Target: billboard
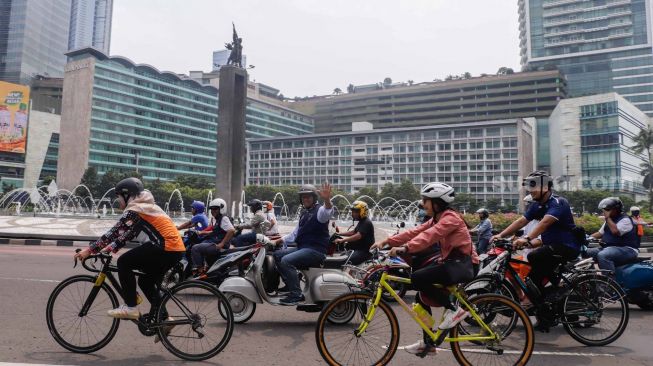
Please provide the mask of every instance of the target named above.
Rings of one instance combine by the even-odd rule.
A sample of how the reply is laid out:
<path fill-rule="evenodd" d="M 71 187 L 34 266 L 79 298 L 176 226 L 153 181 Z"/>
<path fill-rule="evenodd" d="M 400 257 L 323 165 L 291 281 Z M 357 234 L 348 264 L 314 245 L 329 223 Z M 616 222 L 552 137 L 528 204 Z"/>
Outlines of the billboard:
<path fill-rule="evenodd" d="M 0 151 L 16 153 L 25 153 L 29 106 L 29 87 L 27 86 L 9 83 L 0 81 Z"/>

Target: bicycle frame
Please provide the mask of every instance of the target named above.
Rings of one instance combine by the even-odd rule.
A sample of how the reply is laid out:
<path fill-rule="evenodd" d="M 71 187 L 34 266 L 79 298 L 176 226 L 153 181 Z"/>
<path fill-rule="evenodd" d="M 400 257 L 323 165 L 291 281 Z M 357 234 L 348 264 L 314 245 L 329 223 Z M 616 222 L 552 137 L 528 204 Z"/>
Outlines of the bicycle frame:
<path fill-rule="evenodd" d="M 103 283 L 108 279 L 110 284 L 119 295 L 123 298 L 123 291 L 118 281 L 113 274 L 113 269 L 116 267 L 111 268 L 111 256 L 102 260 L 103 265 L 101 270 L 96 270 L 98 274 L 94 283 L 94 286 L 80 311 L 79 316 L 81 317 L 86 315 L 100 290 Z M 195 323 L 191 316 L 192 312 L 186 307 L 186 305 L 176 298 L 169 289 L 165 288 L 159 286 L 159 290 L 170 296 L 171 300 L 184 312 L 186 319 L 165 320 L 163 323 L 157 323 L 153 322 L 149 324 L 145 324 L 140 320 L 132 320 L 134 323 L 143 325 L 150 328 L 157 328 L 164 325 L 166 326 L 190 324 Z M 91 269 L 85 266 L 83 266 L 89 270 Z"/>
<path fill-rule="evenodd" d="M 435 333 L 423 322 L 415 311 L 405 302 L 404 302 L 387 282 L 398 282 L 407 284 L 411 284 L 411 279 L 388 275 L 385 271 L 382 275 L 372 304 L 368 309 L 363 321 L 356 331 L 357 336 L 365 332 L 375 314 L 377 308 L 381 300 L 382 293 L 384 289 L 395 299 L 405 312 L 409 314 L 413 319 L 429 336 L 434 341 L 441 339 L 444 334 L 448 334 L 449 329 L 445 330 L 438 329 Z M 460 336 L 453 338 L 445 336 L 444 341 L 451 342 L 471 341 L 492 340 L 500 338 L 480 317 L 472 306 L 466 300 L 464 293 L 461 293 L 456 286 L 448 286 L 447 288 L 458 300 L 463 307 L 469 310 L 470 314 L 486 333 L 473 334 Z M 444 288 L 440 285 L 433 285 L 438 288 Z M 440 323 L 444 317 L 444 312 L 440 320 Z"/>

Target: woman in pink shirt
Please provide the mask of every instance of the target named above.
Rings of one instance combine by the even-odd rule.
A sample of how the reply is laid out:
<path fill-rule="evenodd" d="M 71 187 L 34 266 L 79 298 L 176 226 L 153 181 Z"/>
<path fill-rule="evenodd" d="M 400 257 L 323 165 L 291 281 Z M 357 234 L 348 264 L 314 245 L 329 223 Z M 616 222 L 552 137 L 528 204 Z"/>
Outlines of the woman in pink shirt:
<path fill-rule="evenodd" d="M 413 271 L 411 277 L 413 288 L 420 291 L 420 296 L 416 297 L 416 301 L 430 313 L 430 308 L 421 298 L 422 294 L 433 299 L 446 308 L 444 319 L 438 327 L 443 330 L 452 328 L 469 315 L 467 311 L 460 307 L 456 308 L 451 302 L 448 293 L 436 289 L 433 284 L 449 285 L 469 281 L 474 277 L 473 266 L 473 256 L 478 260 L 469 232 L 468 226 L 460 214 L 448 206 L 454 201 L 455 193 L 453 188 L 446 184 L 437 182 L 425 185 L 421 190 L 422 202 L 427 215 L 434 218 L 415 228 L 388 238 L 375 244 L 372 248 L 381 248 L 387 245 L 391 246 L 390 256 L 395 256 L 399 254 L 407 254 L 415 256 L 418 260 L 413 260 Z M 435 346 L 429 336 L 424 333 L 424 339 L 404 348 L 408 353 L 421 354 L 435 353 Z"/>

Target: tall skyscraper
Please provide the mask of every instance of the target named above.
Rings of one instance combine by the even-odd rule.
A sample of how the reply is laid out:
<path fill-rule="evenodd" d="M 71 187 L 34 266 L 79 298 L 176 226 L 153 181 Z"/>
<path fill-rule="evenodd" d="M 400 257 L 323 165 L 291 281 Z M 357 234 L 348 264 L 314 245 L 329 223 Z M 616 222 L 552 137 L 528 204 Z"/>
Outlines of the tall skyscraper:
<path fill-rule="evenodd" d="M 113 0 L 72 0 L 70 23 L 70 31 L 68 43 L 68 49 L 73 50 L 91 46 L 108 54 L 110 50 L 111 28 L 112 20 Z"/>
<path fill-rule="evenodd" d="M 67 50 L 71 4 L 71 0 L 0 0 L 0 80 L 17 83 L 28 84 L 38 74 L 54 77 L 62 77 L 66 58 L 64 54 Z"/>
<path fill-rule="evenodd" d="M 615 91 L 649 115 L 653 115 L 653 79 L 652 0 L 518 0 L 519 6 L 521 63 L 526 69 L 550 68 L 557 67 L 566 75 L 569 96 L 575 97 Z"/>

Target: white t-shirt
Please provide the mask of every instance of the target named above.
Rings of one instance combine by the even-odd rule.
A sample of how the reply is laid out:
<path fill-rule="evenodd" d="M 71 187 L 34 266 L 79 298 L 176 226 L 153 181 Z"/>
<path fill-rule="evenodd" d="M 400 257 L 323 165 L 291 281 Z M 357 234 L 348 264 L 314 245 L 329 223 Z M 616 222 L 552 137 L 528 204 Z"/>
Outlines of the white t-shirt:
<path fill-rule="evenodd" d="M 279 234 L 278 227 L 276 220 L 276 216 L 275 216 L 274 212 L 266 212 L 267 220 L 268 220 L 272 226 L 265 233 L 266 236 L 278 235 Z M 274 224 L 272 225 L 273 220 L 274 220 Z"/>
<path fill-rule="evenodd" d="M 223 216 L 220 223 L 220 227 L 224 230 L 227 231 L 231 230 L 235 230 L 235 229 L 228 217 L 224 216 Z"/>
<path fill-rule="evenodd" d="M 632 230 L 633 230 L 633 223 L 629 217 L 625 217 L 616 223 L 618 231 L 619 231 L 620 235 L 624 235 Z M 603 235 L 605 231 L 605 227 L 606 223 L 605 222 L 599 230 L 599 234 Z M 639 254 L 639 250 L 637 248 L 633 248 L 629 246 L 626 247 L 630 248 Z"/>

